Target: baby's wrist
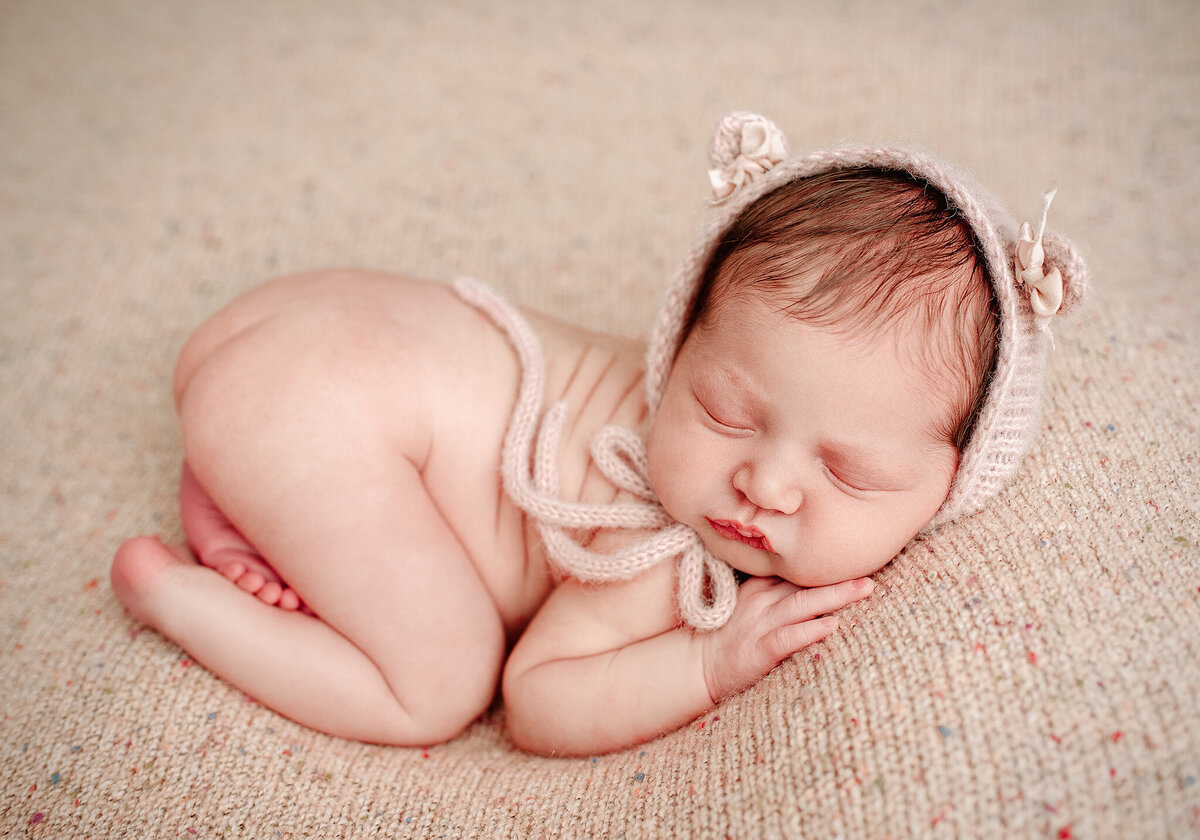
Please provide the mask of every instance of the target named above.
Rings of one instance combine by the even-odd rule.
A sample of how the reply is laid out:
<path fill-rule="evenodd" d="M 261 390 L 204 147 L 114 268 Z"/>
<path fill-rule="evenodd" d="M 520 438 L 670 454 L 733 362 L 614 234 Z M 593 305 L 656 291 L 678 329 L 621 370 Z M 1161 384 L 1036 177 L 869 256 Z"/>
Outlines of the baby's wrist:
<path fill-rule="evenodd" d="M 701 676 L 704 691 L 711 704 L 715 706 L 729 694 L 724 688 L 724 681 L 722 677 L 722 669 L 717 661 L 718 657 L 716 649 L 715 639 L 716 631 L 690 631 L 699 656 L 699 672 Z"/>

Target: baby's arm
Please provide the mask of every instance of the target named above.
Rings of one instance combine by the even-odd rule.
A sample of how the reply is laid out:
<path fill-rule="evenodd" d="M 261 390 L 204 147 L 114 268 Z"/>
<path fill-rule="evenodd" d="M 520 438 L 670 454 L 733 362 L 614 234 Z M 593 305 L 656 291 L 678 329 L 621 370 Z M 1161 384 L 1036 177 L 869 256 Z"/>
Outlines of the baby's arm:
<path fill-rule="evenodd" d="M 510 732 L 516 745 L 535 752 L 574 756 L 603 753 L 645 741 L 682 726 L 723 699 L 751 685 L 786 657 L 828 635 L 836 625 L 836 620 L 816 618 L 870 594 L 871 581 L 855 581 L 806 590 L 774 578 L 753 578 L 740 588 L 735 613 L 725 628 L 702 634 L 678 626 L 672 607 L 675 575 L 672 563 L 662 563 L 631 582 L 591 587 L 571 580 L 559 587 L 538 613 L 509 658 L 502 682 Z"/>

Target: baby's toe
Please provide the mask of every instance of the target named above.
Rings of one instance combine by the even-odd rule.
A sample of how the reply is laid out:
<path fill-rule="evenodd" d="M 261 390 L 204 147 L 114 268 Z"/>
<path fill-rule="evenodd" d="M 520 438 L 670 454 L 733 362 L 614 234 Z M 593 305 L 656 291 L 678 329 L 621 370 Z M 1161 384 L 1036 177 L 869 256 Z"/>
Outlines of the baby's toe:
<path fill-rule="evenodd" d="M 242 563 L 237 561 L 233 561 L 215 567 L 221 575 L 232 581 L 237 582 L 243 575 L 247 574 L 247 567 Z"/>
<path fill-rule="evenodd" d="M 266 581 L 264 577 L 260 573 L 252 571 L 247 571 L 241 575 L 234 581 L 238 587 L 252 594 L 257 594 L 263 587 Z"/>
<path fill-rule="evenodd" d="M 262 586 L 255 594 L 262 601 L 270 605 L 276 605 L 279 601 L 283 590 L 279 583 L 272 581 L 266 581 Z"/>

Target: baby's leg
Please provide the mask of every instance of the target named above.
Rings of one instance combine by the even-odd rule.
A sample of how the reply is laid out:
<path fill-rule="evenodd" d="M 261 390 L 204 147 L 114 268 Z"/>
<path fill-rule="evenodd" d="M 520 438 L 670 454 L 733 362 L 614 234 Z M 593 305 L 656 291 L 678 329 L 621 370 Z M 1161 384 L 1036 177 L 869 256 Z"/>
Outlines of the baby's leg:
<path fill-rule="evenodd" d="M 382 743 L 418 745 L 449 739 L 483 711 L 493 698 L 504 654 L 504 632 L 497 612 L 474 567 L 428 495 L 416 468 L 405 461 L 366 483 L 373 492 L 334 493 L 324 506 L 306 507 L 307 516 L 281 511 L 288 528 L 275 532 L 265 550 L 317 616 L 277 609 L 245 595 L 211 570 L 194 562 L 184 547 L 169 549 L 150 537 L 130 540 L 119 549 L 112 570 L 113 590 L 134 615 L 182 645 L 197 661 L 275 710 L 306 725 L 343 737 Z"/>
<path fill-rule="evenodd" d="M 187 462 L 183 461 L 181 472 L 179 496 L 182 522 L 190 545 L 202 564 L 214 569 L 245 591 L 255 595 L 265 603 L 291 610 L 299 608 L 301 603 L 297 594 L 282 581 L 276 572 L 217 507 L 205 490 L 200 486 Z"/>
<path fill-rule="evenodd" d="M 213 570 L 197 563 L 185 545 L 167 547 L 153 537 L 138 537 L 121 545 L 111 570 L 114 592 L 136 617 L 179 643 L 198 661 L 269 706 L 308 725 L 350 738 L 402 743 L 409 721 L 376 667 L 351 642 L 314 616 L 279 609 L 250 598 Z"/>

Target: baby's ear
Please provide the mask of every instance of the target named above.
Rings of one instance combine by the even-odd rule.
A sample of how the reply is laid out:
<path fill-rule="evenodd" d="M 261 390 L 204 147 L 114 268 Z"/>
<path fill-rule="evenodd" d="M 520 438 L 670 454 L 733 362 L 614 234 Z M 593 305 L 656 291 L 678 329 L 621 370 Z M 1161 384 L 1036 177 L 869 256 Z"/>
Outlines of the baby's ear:
<path fill-rule="evenodd" d="M 1046 266 L 1058 269 L 1063 279 L 1063 298 L 1061 306 L 1057 314 L 1062 315 L 1077 311 L 1087 295 L 1089 286 L 1087 265 L 1071 240 L 1064 235 L 1056 232 L 1047 232 L 1043 239 Z"/>

